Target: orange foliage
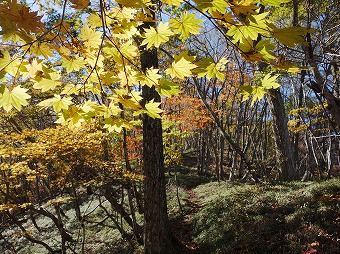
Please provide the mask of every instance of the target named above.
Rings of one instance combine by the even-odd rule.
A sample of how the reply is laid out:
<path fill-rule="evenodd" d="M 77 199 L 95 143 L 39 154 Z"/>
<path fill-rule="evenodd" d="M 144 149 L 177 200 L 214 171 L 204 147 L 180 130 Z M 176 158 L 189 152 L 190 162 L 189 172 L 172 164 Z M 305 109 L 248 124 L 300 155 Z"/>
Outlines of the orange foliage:
<path fill-rule="evenodd" d="M 195 131 L 203 128 L 208 124 L 212 122 L 211 118 L 208 113 L 204 106 L 199 98 L 196 98 L 185 95 L 181 95 L 180 97 L 176 97 L 168 98 L 164 104 L 164 113 L 165 119 L 180 123 L 178 127 L 181 131 Z"/>

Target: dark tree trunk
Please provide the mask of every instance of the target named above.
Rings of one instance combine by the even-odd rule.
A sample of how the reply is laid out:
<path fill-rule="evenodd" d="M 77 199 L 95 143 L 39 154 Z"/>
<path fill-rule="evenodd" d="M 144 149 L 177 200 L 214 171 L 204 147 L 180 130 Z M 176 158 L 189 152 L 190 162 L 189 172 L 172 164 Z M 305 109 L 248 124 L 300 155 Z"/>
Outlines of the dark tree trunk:
<path fill-rule="evenodd" d="M 167 212 L 166 193 L 166 187 L 164 171 L 164 165 L 162 131 L 162 126 L 161 119 L 154 119 L 145 114 L 143 117 L 143 167 L 145 179 L 144 182 L 144 192 L 145 210 L 144 217 L 145 221 L 144 250 L 146 254 L 160 254 L 175 253 Z M 149 68 L 158 68 L 158 58 L 156 49 L 147 50 L 145 46 L 141 46 L 141 66 L 143 73 Z M 154 87 L 143 86 L 142 91 L 144 103 L 149 101 L 160 102 L 161 98 Z M 154 22 L 143 24 L 143 28 L 148 28 L 156 25 Z"/>

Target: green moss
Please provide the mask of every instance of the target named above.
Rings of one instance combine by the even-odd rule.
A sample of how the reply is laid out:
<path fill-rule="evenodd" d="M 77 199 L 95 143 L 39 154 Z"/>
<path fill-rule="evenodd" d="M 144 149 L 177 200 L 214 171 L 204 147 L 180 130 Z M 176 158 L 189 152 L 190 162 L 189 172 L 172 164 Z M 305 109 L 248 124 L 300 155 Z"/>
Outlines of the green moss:
<path fill-rule="evenodd" d="M 296 182 L 273 185 L 252 185 L 248 184 L 234 185 L 227 183 L 211 183 L 199 186 L 194 191 L 202 198 L 205 205 L 194 217 L 196 240 L 201 245 L 201 253 L 302 253 L 313 241 L 326 242 L 328 249 L 327 253 L 336 253 L 337 244 L 335 235 L 337 234 L 336 225 L 336 219 L 339 215 L 339 200 L 330 198 L 340 194 L 340 179 L 334 179 L 318 183 L 304 183 Z M 319 245 L 320 250 L 326 247 Z"/>

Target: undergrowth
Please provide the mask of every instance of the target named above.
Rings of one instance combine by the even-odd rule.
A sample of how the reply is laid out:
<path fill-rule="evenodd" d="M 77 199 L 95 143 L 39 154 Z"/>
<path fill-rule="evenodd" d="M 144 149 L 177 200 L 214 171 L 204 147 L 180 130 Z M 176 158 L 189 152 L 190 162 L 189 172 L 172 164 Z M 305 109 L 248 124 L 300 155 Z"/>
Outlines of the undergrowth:
<path fill-rule="evenodd" d="M 339 240 L 340 210 L 340 178 L 317 183 L 306 183 L 296 182 L 273 185 L 257 185 L 247 184 L 233 185 L 229 183 L 210 183 L 198 186 L 195 191 L 203 202 L 203 207 L 194 217 L 196 242 L 200 245 L 200 253 L 295 253 L 338 253 L 339 247 Z"/>

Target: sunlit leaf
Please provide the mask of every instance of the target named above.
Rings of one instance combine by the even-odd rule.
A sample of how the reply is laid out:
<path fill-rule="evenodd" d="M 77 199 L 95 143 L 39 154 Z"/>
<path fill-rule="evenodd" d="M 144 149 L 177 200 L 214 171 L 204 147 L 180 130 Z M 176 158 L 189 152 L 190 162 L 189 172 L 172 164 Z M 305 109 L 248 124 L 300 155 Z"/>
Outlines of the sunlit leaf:
<path fill-rule="evenodd" d="M 23 88 L 20 86 L 15 86 L 11 91 L 6 88 L 5 88 L 3 93 L 0 96 L 0 106 L 4 108 L 7 112 L 11 110 L 14 107 L 18 110 L 20 111 L 22 107 L 28 105 L 27 99 L 28 100 L 31 96 L 25 92 L 29 91 L 28 90 L 28 89 Z"/>
<path fill-rule="evenodd" d="M 272 75 L 269 72 L 262 80 L 262 87 L 266 89 L 275 89 L 280 87 L 280 84 L 274 81 L 276 81 L 276 80 L 279 75 L 270 76 Z"/>
<path fill-rule="evenodd" d="M 188 38 L 191 34 L 198 34 L 200 29 L 203 27 L 200 24 L 204 21 L 196 18 L 196 14 L 187 12 L 184 12 L 179 19 L 172 19 L 169 21 L 171 25 L 171 26 L 175 31 L 175 32 L 179 34 L 182 39 Z"/>
<path fill-rule="evenodd" d="M 260 2 L 264 5 L 279 6 L 283 3 L 287 3 L 292 1 L 290 0 L 260 0 Z"/>
<path fill-rule="evenodd" d="M 93 29 L 89 27 L 86 26 L 80 29 L 80 31 L 79 38 L 84 41 L 85 46 L 93 48 L 98 48 L 101 44 L 102 38 L 102 32 L 96 31 Z"/>
<path fill-rule="evenodd" d="M 194 64 L 184 58 L 179 59 L 181 60 L 175 61 L 173 62 L 171 67 L 165 70 L 165 73 L 169 75 L 173 78 L 178 77 L 176 78 L 183 79 L 191 75 L 191 70 L 198 66 Z"/>
<path fill-rule="evenodd" d="M 160 23 L 157 27 L 156 29 L 152 27 L 149 29 L 145 29 L 145 33 L 144 35 L 145 39 L 143 40 L 142 45 L 147 45 L 147 47 L 148 49 L 154 46 L 158 48 L 161 44 L 167 42 L 169 39 L 169 35 L 170 37 L 173 33 L 169 28 L 169 24 L 167 23 Z"/>
<path fill-rule="evenodd" d="M 38 106 L 46 108 L 50 107 L 54 107 L 53 108 L 55 112 L 59 112 L 64 109 L 68 109 L 68 108 L 72 103 L 73 105 L 72 98 L 70 97 L 65 97 L 61 98 L 61 96 L 57 94 L 55 94 L 53 98 L 47 99 L 38 103 Z"/>

